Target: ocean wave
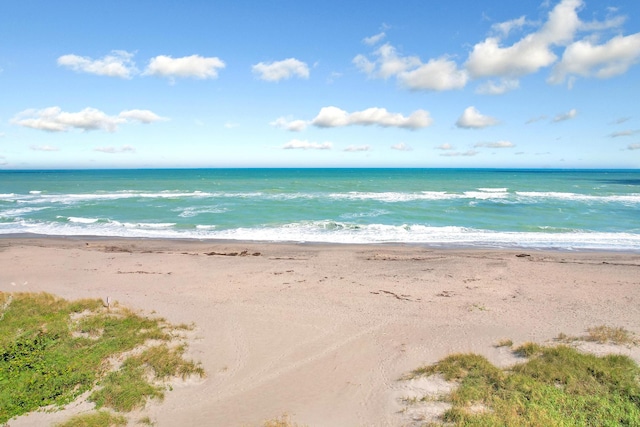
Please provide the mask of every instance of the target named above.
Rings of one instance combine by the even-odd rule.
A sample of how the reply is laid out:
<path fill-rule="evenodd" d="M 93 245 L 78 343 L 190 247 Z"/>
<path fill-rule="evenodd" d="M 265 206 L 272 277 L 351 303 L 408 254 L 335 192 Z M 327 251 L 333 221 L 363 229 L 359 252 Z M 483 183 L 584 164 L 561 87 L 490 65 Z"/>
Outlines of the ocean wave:
<path fill-rule="evenodd" d="M 359 224 L 332 220 L 295 222 L 271 227 L 220 229 L 213 225 L 198 225 L 187 229 L 175 227 L 175 223 L 132 223 L 113 221 L 47 223 L 23 220 L 17 222 L 0 224 L 0 234 L 17 233 L 32 233 L 48 235 L 88 235 L 118 237 L 179 238 L 246 240 L 280 242 L 308 242 L 353 244 L 402 243 L 444 246 L 559 249 L 568 250 L 613 250 L 640 251 L 640 234 L 625 232 L 596 232 L 581 230 L 562 230 L 558 229 L 534 231 L 496 231 L 454 226 L 436 227 L 418 224 L 389 225 L 385 224 Z"/>
<path fill-rule="evenodd" d="M 564 192 L 519 192 L 514 192 L 517 196 L 534 199 L 551 199 L 567 201 L 595 202 L 614 203 L 626 203 L 633 204 L 640 203 L 640 194 L 636 193 L 621 195 L 594 195 Z"/>

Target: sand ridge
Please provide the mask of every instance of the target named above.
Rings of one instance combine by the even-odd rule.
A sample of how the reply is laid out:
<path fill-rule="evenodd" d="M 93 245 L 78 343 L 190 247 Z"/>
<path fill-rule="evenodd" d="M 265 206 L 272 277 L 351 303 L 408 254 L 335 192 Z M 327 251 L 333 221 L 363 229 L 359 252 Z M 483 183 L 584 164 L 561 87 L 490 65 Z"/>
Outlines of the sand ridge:
<path fill-rule="evenodd" d="M 434 362 L 452 352 L 477 352 L 502 365 L 514 362 L 508 352 L 493 345 L 501 339 L 546 342 L 559 334 L 580 335 L 589 327 L 606 324 L 640 333 L 640 255 L 623 253 L 437 249 L 417 246 L 379 245 L 278 244 L 246 242 L 76 238 L 0 238 L 0 291 L 45 291 L 67 298 L 109 298 L 127 306 L 164 317 L 170 322 L 196 324 L 188 355 L 202 362 L 208 375 L 205 380 L 175 386 L 162 404 L 152 403 L 145 411 L 159 426 L 254 426 L 287 412 L 295 422 L 311 426 L 398 426 L 411 424 L 399 401 L 409 385 L 397 381 L 403 374 L 421 365 Z M 9 425 L 42 425 L 43 417 L 25 416 Z M 620 350 L 640 361 L 638 348 Z M 64 419 L 65 413 L 47 414 L 46 421 Z"/>

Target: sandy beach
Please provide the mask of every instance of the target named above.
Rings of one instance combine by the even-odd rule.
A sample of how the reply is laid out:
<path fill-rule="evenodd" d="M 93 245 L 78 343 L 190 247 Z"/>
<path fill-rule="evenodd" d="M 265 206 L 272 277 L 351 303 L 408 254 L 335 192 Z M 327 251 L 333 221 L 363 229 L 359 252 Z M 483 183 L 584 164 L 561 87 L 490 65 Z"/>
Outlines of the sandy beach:
<path fill-rule="evenodd" d="M 173 323 L 195 323 L 188 356 L 203 363 L 207 378 L 176 383 L 163 403 L 151 403 L 144 412 L 159 426 L 255 426 L 286 413 L 298 424 L 310 426 L 400 426 L 412 423 L 398 398 L 412 393 L 412 385 L 398 380 L 403 374 L 422 365 L 432 363 L 452 352 L 476 352 L 503 366 L 514 361 L 507 349 L 493 346 L 500 340 L 549 342 L 560 333 L 582 335 L 589 326 L 609 325 L 640 333 L 640 255 L 631 253 L 555 252 L 528 250 L 443 249 L 397 245 L 331 245 L 204 241 L 75 238 L 37 238 L 21 236 L 0 238 L 0 292 L 48 292 L 67 299 L 106 298 L 148 314 L 154 313 Z M 62 420 L 78 409 L 71 406 L 64 412 L 29 415 L 8 423 L 12 426 L 44 425 Z M 640 361 L 638 347 L 616 349 Z"/>

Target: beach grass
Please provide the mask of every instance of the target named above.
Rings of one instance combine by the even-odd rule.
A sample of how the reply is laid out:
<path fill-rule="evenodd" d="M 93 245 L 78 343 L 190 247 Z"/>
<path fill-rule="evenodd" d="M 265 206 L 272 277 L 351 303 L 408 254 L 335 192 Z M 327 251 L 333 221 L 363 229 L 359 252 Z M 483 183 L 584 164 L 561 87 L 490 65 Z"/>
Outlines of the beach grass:
<path fill-rule="evenodd" d="M 64 422 L 55 425 L 55 427 L 113 427 L 126 426 L 127 424 L 127 418 L 119 414 L 115 414 L 105 411 L 97 411 L 86 414 L 77 415 Z"/>
<path fill-rule="evenodd" d="M 528 357 L 527 361 L 505 370 L 495 366 L 482 356 L 475 354 L 453 354 L 432 365 L 419 368 L 407 375 L 405 379 L 439 374 L 447 381 L 457 382 L 458 386 L 444 398 L 453 406 L 443 414 L 441 421 L 459 426 L 479 426 L 596 425 L 601 426 L 640 425 L 640 367 L 630 358 L 620 355 L 597 356 L 581 352 L 567 345 L 544 346 L 533 343 L 526 343 L 514 350 L 515 354 Z M 428 401 L 431 396 L 426 396 L 421 400 Z"/>
<path fill-rule="evenodd" d="M 117 306 L 106 306 L 101 299 L 87 299 L 70 302 L 46 293 L 0 293 L 0 414 L 0 424 L 5 423 L 12 418 L 45 407 L 58 408 L 73 401 L 84 393 L 90 391 L 89 400 L 94 401 L 97 407 L 109 407 L 118 411 L 126 411 L 143 406 L 148 398 L 163 398 L 165 388 L 159 381 L 175 376 L 205 375 L 199 364 L 183 359 L 184 346 L 168 346 L 177 337 L 172 327 L 164 319 L 141 316 L 126 308 Z M 99 414 L 96 419 L 106 418 L 105 414 Z M 137 356 L 133 350 L 140 350 Z"/>

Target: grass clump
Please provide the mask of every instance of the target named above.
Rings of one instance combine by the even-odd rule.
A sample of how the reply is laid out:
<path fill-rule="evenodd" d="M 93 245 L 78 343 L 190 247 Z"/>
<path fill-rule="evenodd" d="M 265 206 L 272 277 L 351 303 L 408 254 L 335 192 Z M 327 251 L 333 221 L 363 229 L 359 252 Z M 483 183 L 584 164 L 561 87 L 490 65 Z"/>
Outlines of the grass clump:
<path fill-rule="evenodd" d="M 89 299 L 70 302 L 45 293 L 21 293 L 9 294 L 0 292 L 0 413 L 0 425 L 14 417 L 47 406 L 62 406 L 74 400 L 83 393 L 92 389 L 104 378 L 106 390 L 112 376 L 130 379 L 127 390 L 149 397 L 156 397 L 162 394 L 149 378 L 165 379 L 176 374 L 183 377 L 193 374 L 204 375 L 201 368 L 192 362 L 180 361 L 185 348 L 156 350 L 152 347 L 144 353 L 154 361 L 130 362 L 126 360 L 119 371 L 110 374 L 111 365 L 109 361 L 149 342 L 168 342 L 172 339 L 170 326 L 161 318 L 152 319 L 138 315 L 129 309 L 117 307 L 106 309 L 100 299 Z M 153 375 L 138 375 L 136 369 L 130 368 L 136 363 L 149 365 Z M 140 399 L 134 405 L 124 404 L 118 407 L 121 411 L 140 406 Z M 100 419 L 106 415 L 96 415 L 96 419 Z M 160 354 L 154 358 L 147 354 Z"/>
<path fill-rule="evenodd" d="M 634 346 L 640 343 L 635 334 L 621 327 L 613 327 L 605 325 L 601 325 L 587 329 L 587 334 L 579 337 L 569 336 L 561 332 L 556 339 L 558 342 L 571 343 L 578 341 L 582 341 L 593 342 L 601 344 L 609 344 L 630 346 Z"/>
<path fill-rule="evenodd" d="M 603 344 L 610 343 L 618 345 L 637 345 L 638 343 L 634 334 L 621 327 L 616 328 L 604 325 L 594 327 L 587 329 L 587 333 L 586 340 L 596 342 Z"/>
<path fill-rule="evenodd" d="M 159 385 L 155 385 L 147 381 L 149 377 L 164 379 L 179 376 L 185 378 L 191 375 L 204 376 L 204 371 L 200 366 L 191 361 L 183 360 L 184 347 L 170 348 L 165 344 L 149 348 L 139 355 L 127 358 L 119 370 L 109 373 L 101 383 L 102 387 L 90 395 L 89 400 L 95 402 L 97 408 L 108 407 L 121 412 L 128 412 L 143 407 L 148 399 L 152 398 L 163 399 L 165 388 Z"/>
<path fill-rule="evenodd" d="M 426 375 L 441 374 L 446 379 L 458 382 L 459 386 L 446 398 L 454 406 L 443 414 L 443 421 L 461 426 L 491 426 L 594 425 L 601 426 L 640 425 L 640 367 L 627 356 L 613 355 L 601 357 L 582 353 L 569 346 L 544 347 L 528 343 L 515 350 L 530 354 L 530 359 L 507 370 L 497 368 L 481 356 L 473 354 L 461 354 L 451 355 L 434 365 L 414 371 L 414 375 Z"/>
<path fill-rule="evenodd" d="M 62 423 L 56 424 L 56 427 L 112 427 L 127 426 L 127 420 L 124 416 L 110 413 L 106 411 L 99 411 L 75 416 Z"/>

